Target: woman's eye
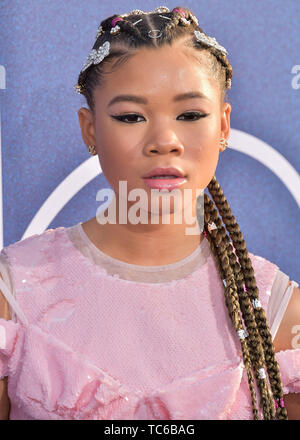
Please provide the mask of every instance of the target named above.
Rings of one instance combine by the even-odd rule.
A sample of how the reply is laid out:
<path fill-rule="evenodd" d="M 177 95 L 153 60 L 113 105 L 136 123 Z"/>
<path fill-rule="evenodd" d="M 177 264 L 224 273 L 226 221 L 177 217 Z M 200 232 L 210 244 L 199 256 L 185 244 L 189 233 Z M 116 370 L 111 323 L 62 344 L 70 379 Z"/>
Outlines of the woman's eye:
<path fill-rule="evenodd" d="M 122 122 L 129 123 L 140 122 L 135 119 L 139 118 L 143 118 L 142 116 L 135 114 L 128 114 L 126 115 L 116 116 L 112 116 L 113 118 Z M 196 121 L 200 119 L 201 118 L 208 116 L 208 114 L 197 112 L 187 112 L 182 114 L 182 115 L 186 115 L 189 117 L 184 119 L 186 120 L 189 121 Z M 131 120 L 129 121 L 128 122 L 128 117 Z M 127 118 L 127 122 L 126 120 Z"/>
<path fill-rule="evenodd" d="M 114 118 L 122 122 L 130 123 L 132 122 L 136 122 L 135 118 L 137 117 L 141 117 L 140 115 L 134 114 L 126 114 L 128 115 L 115 116 L 111 116 Z M 126 118 L 132 118 L 130 122 L 125 121 Z"/>
<path fill-rule="evenodd" d="M 183 113 L 183 115 L 188 115 L 192 117 L 195 117 L 195 119 L 191 119 L 189 118 L 186 120 L 194 121 L 199 120 L 201 118 L 208 116 L 208 114 L 197 112 L 186 112 L 188 113 Z"/>

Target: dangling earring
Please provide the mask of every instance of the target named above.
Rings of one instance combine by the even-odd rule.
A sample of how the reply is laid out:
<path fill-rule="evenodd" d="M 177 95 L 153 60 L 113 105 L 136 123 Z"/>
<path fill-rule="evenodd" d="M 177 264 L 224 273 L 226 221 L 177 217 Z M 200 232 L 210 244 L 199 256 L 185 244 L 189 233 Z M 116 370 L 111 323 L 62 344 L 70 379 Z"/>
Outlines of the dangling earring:
<path fill-rule="evenodd" d="M 97 154 L 96 147 L 93 145 L 89 145 L 88 148 L 88 150 L 91 155 L 95 155 Z"/>
<path fill-rule="evenodd" d="M 225 147 L 224 150 L 226 149 L 228 145 L 228 141 L 226 139 L 222 138 L 220 140 L 220 145 L 223 147 Z"/>

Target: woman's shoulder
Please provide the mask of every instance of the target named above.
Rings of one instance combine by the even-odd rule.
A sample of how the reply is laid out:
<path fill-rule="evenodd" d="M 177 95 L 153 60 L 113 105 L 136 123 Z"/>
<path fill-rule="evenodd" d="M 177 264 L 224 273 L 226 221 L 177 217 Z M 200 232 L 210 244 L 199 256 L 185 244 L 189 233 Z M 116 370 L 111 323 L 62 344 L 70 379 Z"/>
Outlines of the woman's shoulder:
<path fill-rule="evenodd" d="M 55 228 L 47 229 L 42 232 L 34 234 L 25 238 L 23 238 L 4 247 L 2 249 L 0 252 L 0 258 L 5 261 L 10 265 L 16 262 L 28 261 L 28 257 L 32 261 L 34 261 L 35 255 L 42 253 L 40 252 L 46 249 L 50 250 L 49 249 L 59 243 L 68 241 L 65 232 L 67 228 L 62 226 Z"/>
<path fill-rule="evenodd" d="M 16 241 L 2 248 L 5 250 L 13 248 L 15 249 L 25 247 L 29 245 L 29 244 L 33 244 L 37 242 L 45 240 L 45 241 L 49 241 L 49 239 L 54 238 L 60 235 L 62 231 L 66 230 L 68 228 L 61 226 L 60 227 L 47 229 L 41 232 L 36 233 Z"/>

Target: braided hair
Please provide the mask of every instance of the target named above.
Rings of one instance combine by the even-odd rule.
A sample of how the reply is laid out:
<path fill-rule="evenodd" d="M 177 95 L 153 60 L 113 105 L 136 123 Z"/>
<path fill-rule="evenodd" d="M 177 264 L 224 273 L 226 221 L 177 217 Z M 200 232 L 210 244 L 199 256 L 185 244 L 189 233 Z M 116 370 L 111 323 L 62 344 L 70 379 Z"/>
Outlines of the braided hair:
<path fill-rule="evenodd" d="M 225 303 L 234 328 L 238 335 L 247 335 L 240 338 L 243 361 L 246 369 L 254 419 L 259 419 L 259 415 L 255 383 L 260 395 L 259 405 L 262 411 L 263 419 L 287 419 L 287 412 L 283 402 L 283 392 L 279 367 L 276 358 L 272 338 L 264 310 L 259 304 L 259 294 L 252 265 L 241 230 L 215 176 L 214 176 L 207 186 L 210 196 L 204 193 L 204 231 L 215 259 L 219 274 L 224 286 Z M 194 37 L 194 30 L 204 33 L 193 13 L 188 9 L 178 6 L 171 11 L 167 8 L 161 7 L 150 13 L 135 10 L 128 14 L 110 16 L 101 22 L 93 49 L 97 49 L 106 41 L 110 42 L 110 52 L 101 63 L 90 66 L 79 73 L 77 85 L 84 96 L 90 109 L 94 112 L 95 105 L 93 95 L 94 89 L 105 81 L 105 76 L 112 72 L 134 55 L 139 48 L 159 47 L 163 45 L 171 45 L 176 40 L 182 38 L 185 44 L 197 50 L 197 56 L 201 55 L 212 76 L 220 86 L 221 103 L 226 99 L 226 91 L 230 88 L 233 70 L 225 53 L 203 42 L 199 43 Z M 113 26 L 112 21 L 117 18 L 120 31 L 114 34 L 110 32 Z M 148 33 L 159 29 L 162 34 L 160 38 L 149 38 Z M 215 223 L 216 229 L 209 228 L 210 223 Z"/>

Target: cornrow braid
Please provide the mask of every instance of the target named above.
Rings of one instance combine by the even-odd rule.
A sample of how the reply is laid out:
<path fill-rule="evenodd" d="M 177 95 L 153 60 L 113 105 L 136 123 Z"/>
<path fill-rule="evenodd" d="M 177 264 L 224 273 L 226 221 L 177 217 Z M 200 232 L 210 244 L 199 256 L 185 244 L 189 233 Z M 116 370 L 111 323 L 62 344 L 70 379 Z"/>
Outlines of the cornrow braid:
<path fill-rule="evenodd" d="M 209 191 L 219 211 L 223 221 L 228 231 L 236 252 L 242 271 L 247 291 L 251 301 L 258 299 L 258 291 L 251 260 L 249 256 L 243 236 L 227 201 L 219 184 L 214 176 L 208 186 Z M 283 392 L 280 372 L 273 345 L 272 338 L 267 321 L 265 312 L 263 308 L 254 308 L 254 315 L 258 330 L 260 334 L 265 356 L 265 361 L 270 381 L 271 388 L 274 398 L 278 401 L 283 398 Z M 287 419 L 287 412 L 285 407 L 278 406 L 276 410 L 276 417 L 279 419 Z"/>
<path fill-rule="evenodd" d="M 245 322 L 248 333 L 248 341 L 251 363 L 254 370 L 261 398 L 260 405 L 262 407 L 265 419 L 273 419 L 273 402 L 268 389 L 267 384 L 264 379 L 260 378 L 258 369 L 264 367 L 265 362 L 262 347 L 259 347 L 259 337 L 257 345 L 255 338 L 258 334 L 255 320 L 254 319 L 252 307 L 248 296 L 246 299 L 248 307 L 241 307 L 241 298 L 235 294 L 239 302 L 239 308 L 241 309 L 243 321 Z M 233 254 L 229 239 L 221 220 L 213 203 L 205 193 L 206 210 L 209 212 L 210 218 L 210 222 L 214 222 L 218 229 L 211 231 L 209 236 L 216 241 L 219 240 L 225 248 L 225 253 L 232 271 L 234 281 L 235 291 L 238 292 L 237 285 L 237 280 L 240 274 L 236 277 L 231 264 L 232 260 L 229 256 Z M 249 385 L 252 392 L 256 394 L 252 385 L 253 379 L 251 374 Z M 243 287 L 241 292 L 245 293 Z M 257 415 L 255 411 L 253 415 Z M 248 381 L 249 379 L 249 373 L 248 375 Z"/>
<path fill-rule="evenodd" d="M 121 30 L 119 36 L 124 32 L 131 37 L 132 37 L 132 41 L 138 40 L 138 39 L 146 41 L 146 39 L 141 32 L 138 26 L 134 25 L 133 22 L 126 17 L 125 18 L 119 17 L 122 19 L 117 23 Z M 132 18 L 136 15 L 131 15 L 127 16 Z M 136 17 L 139 18 L 138 14 Z M 111 24 L 111 28 L 113 27 Z"/>

